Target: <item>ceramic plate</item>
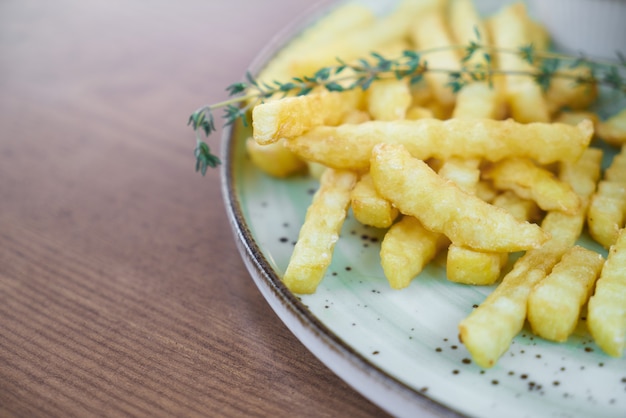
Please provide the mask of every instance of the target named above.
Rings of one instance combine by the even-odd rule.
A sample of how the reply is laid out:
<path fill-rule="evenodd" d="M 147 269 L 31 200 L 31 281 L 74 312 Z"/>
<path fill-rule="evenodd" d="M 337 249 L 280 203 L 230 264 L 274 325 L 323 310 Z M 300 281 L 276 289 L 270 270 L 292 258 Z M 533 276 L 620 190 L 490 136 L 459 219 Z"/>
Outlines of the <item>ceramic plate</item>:
<path fill-rule="evenodd" d="M 361 225 L 349 214 L 336 247 L 332 263 L 316 294 L 295 297 L 282 284 L 280 278 L 285 270 L 307 208 L 318 185 L 316 181 L 306 177 L 277 180 L 264 175 L 250 163 L 245 152 L 244 141 L 251 134 L 248 128 L 236 126 L 225 132 L 223 147 L 223 188 L 228 212 L 241 254 L 255 282 L 273 309 L 303 344 L 334 372 L 366 397 L 396 416 L 454 416 L 461 415 L 487 417 L 593 417 L 626 416 L 626 359 L 615 359 L 604 354 L 590 338 L 583 324 L 566 343 L 556 344 L 535 337 L 525 328 L 515 339 L 510 348 L 492 369 L 483 369 L 475 364 L 457 336 L 457 326 L 494 288 L 459 285 L 446 281 L 445 260 L 435 260 L 406 289 L 399 291 L 390 289 L 381 269 L 378 255 L 382 231 Z M 255 73 L 293 36 L 323 12 L 318 10 L 296 27 L 277 37 L 250 68 Z"/>

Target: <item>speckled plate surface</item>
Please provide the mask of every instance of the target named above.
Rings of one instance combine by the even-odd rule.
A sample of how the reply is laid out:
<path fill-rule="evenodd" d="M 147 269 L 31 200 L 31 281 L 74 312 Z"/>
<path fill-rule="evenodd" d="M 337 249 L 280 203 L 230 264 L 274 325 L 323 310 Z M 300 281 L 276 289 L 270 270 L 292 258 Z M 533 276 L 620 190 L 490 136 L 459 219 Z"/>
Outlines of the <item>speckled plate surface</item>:
<path fill-rule="evenodd" d="M 457 326 L 494 288 L 465 286 L 446 281 L 445 260 L 435 260 L 405 290 L 390 290 L 380 266 L 378 253 L 383 231 L 362 226 L 349 215 L 335 249 L 334 258 L 325 278 L 314 295 L 295 297 L 283 286 L 280 279 L 285 270 L 308 205 L 319 183 L 306 177 L 277 180 L 264 175 L 248 161 L 243 143 L 250 134 L 248 127 L 236 126 L 225 132 L 223 147 L 223 188 L 227 209 L 241 254 L 256 284 L 277 314 L 304 345 L 345 381 L 386 410 L 397 416 L 454 416 L 461 415 L 487 417 L 626 417 L 626 359 L 609 358 L 596 346 L 587 333 L 584 322 L 565 344 L 552 343 L 533 336 L 526 328 L 522 331 L 494 368 L 483 369 L 472 362 L 470 355 L 458 340 Z M 258 70 L 299 28 L 292 28 L 275 39 L 252 66 L 252 71 Z M 312 20 L 306 19 L 297 27 L 302 28 Z M 587 239 L 584 243 L 602 251 Z"/>

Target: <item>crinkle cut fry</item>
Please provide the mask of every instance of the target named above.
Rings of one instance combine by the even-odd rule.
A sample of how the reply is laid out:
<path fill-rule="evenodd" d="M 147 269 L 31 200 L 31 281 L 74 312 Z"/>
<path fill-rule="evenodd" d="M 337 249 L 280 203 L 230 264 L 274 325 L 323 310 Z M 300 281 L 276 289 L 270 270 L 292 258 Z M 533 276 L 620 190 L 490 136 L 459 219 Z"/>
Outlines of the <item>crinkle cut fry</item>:
<path fill-rule="evenodd" d="M 322 174 L 320 181 L 320 187 L 314 196 L 311 204 L 308 209 L 288 266 L 283 278 L 285 284 L 293 293 L 306 294 L 314 293 L 332 260 L 333 250 L 346 216 L 350 200 L 350 193 L 357 180 L 357 175 L 351 172 L 328 169 Z"/>
<path fill-rule="evenodd" d="M 574 245 L 580 234 L 584 224 L 586 205 L 593 190 L 590 186 L 596 182 L 600 174 L 601 152 L 596 149 L 588 149 L 576 163 L 561 168 L 561 178 L 569 182 L 585 204 L 577 214 L 572 215 L 557 211 L 549 212 L 542 222 L 542 228 L 551 235 L 550 240 L 540 248 L 527 251 L 515 264 L 511 272 L 506 275 L 496 289 L 488 296 L 484 302 L 459 324 L 459 337 L 470 353 L 475 362 L 482 367 L 492 367 L 509 347 L 512 340 L 522 328 L 526 319 L 528 297 L 533 287 L 544 278 L 567 250 Z"/>
<path fill-rule="evenodd" d="M 416 120 L 384 121 L 372 121 L 351 125 L 343 125 L 335 127 L 319 126 L 298 137 L 288 139 L 286 143 L 288 148 L 305 160 L 313 161 L 338 169 L 364 170 L 368 168 L 373 148 L 379 143 L 402 144 L 412 156 L 422 160 L 433 158 L 446 160 L 452 157 L 459 157 L 468 159 L 481 158 L 491 161 L 497 161 L 510 157 L 529 157 L 541 164 L 548 164 L 560 161 L 567 162 L 576 162 L 588 146 L 593 135 L 593 125 L 591 121 L 586 120 L 575 126 L 552 123 L 537 123 L 521 124 L 511 120 L 502 121 L 489 119 L 452 119 L 443 121 L 435 119 L 420 119 Z"/>
<path fill-rule="evenodd" d="M 423 161 L 412 157 L 402 145 L 380 144 L 374 147 L 370 172 L 377 190 L 404 214 L 416 217 L 429 230 L 444 234 L 455 244 L 478 250 L 503 252 L 524 250 L 541 246 L 549 236 L 535 224 L 520 221 L 504 210 L 488 203 L 473 195 L 464 192 L 453 183 L 445 180 L 438 175 Z"/>

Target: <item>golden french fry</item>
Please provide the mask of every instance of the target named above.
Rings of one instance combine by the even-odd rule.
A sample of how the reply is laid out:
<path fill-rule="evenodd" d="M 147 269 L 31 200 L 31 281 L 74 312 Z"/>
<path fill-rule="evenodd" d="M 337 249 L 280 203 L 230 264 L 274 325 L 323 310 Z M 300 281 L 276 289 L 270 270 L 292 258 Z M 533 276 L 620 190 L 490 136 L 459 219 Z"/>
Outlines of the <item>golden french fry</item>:
<path fill-rule="evenodd" d="M 559 210 L 574 214 L 579 208 L 581 203 L 579 198 L 570 185 L 558 179 L 548 170 L 534 164 L 531 160 L 524 158 L 511 158 L 497 162 L 483 171 L 483 176 L 492 181 L 496 188 L 502 190 L 512 190 L 521 197 L 535 201 L 542 210 Z"/>
<path fill-rule="evenodd" d="M 581 122 L 586 119 L 592 121 L 595 130 L 599 124 L 600 120 L 597 114 L 593 112 L 589 111 L 579 111 L 563 110 L 554 117 L 553 122 L 558 123 L 563 123 L 575 126 Z"/>
<path fill-rule="evenodd" d="M 574 246 L 564 254 L 562 258 L 547 277 L 532 289 L 528 301 L 528 317 L 533 333 L 545 339 L 562 342 L 567 340 L 568 336 L 574 331 L 579 319 L 581 308 L 588 300 L 604 263 L 603 257 L 595 252 L 579 246 Z"/>
<path fill-rule="evenodd" d="M 532 122 L 547 122 L 551 119 L 548 106 L 540 86 L 531 78 L 527 76 L 514 75 L 516 71 L 528 72 L 534 70 L 533 65 L 527 62 L 517 54 L 496 53 L 496 62 L 499 69 L 508 72 L 504 77 L 504 95 L 510 109 L 511 115 L 515 120 L 525 123 Z M 507 50 L 528 46 L 532 42 L 531 27 L 525 6 L 521 1 L 504 7 L 489 19 L 489 28 L 492 44 L 497 48 Z"/>
<path fill-rule="evenodd" d="M 370 174 L 366 173 L 361 176 L 351 193 L 351 206 L 355 218 L 362 224 L 380 228 L 389 228 L 398 215 L 398 210 L 388 201 L 382 197 L 380 195 L 375 188 Z"/>
<path fill-rule="evenodd" d="M 254 107 L 252 113 L 253 138 L 261 145 L 266 145 L 277 141 L 283 138 L 290 138 L 300 135 L 313 127 L 323 125 L 337 125 L 346 114 L 362 106 L 363 93 L 360 89 L 340 92 L 322 91 L 318 93 L 294 97 L 288 97 L 263 103 Z"/>
<path fill-rule="evenodd" d="M 384 273 L 392 289 L 401 289 L 407 287 L 413 278 L 419 274 L 427 263 L 431 261 L 447 241 L 443 235 L 430 231 L 423 227 L 419 220 L 411 216 L 404 216 L 386 232 L 380 250 L 381 263 Z"/>
<path fill-rule="evenodd" d="M 506 253 L 479 251 L 452 244 L 448 248 L 446 265 L 447 277 L 452 282 L 476 285 L 485 285 L 494 283 L 499 278 L 501 269 L 508 258 Z M 452 158 L 444 162 L 438 173 L 444 179 L 452 181 L 464 192 L 474 195 L 480 178 L 479 159 L 463 160 L 456 158 Z"/>
<path fill-rule="evenodd" d="M 294 39 L 274 57 L 260 73 L 257 78 L 262 83 L 270 84 L 275 80 L 285 82 L 296 76 L 301 76 L 306 74 L 293 72 L 292 63 L 304 56 L 322 48 L 331 43 L 336 39 L 355 30 L 360 30 L 372 24 L 376 18 L 372 10 L 364 5 L 353 2 L 346 2 L 338 7 L 322 18 L 314 25 L 303 31 L 301 35 Z"/>
<path fill-rule="evenodd" d="M 413 106 L 407 109 L 405 119 L 412 120 L 431 118 L 435 117 L 433 110 L 427 107 L 417 106 Z"/>
<path fill-rule="evenodd" d="M 457 93 L 455 106 L 452 117 L 457 118 L 466 117 L 499 119 L 502 112 L 502 101 L 498 86 L 485 80 L 473 82 L 465 86 Z M 483 21 L 471 0 L 453 0 L 449 2 L 448 11 L 450 21 L 449 25 L 456 45 L 468 45 L 472 42 L 477 42 L 488 47 L 491 43 L 488 32 Z M 468 68 L 477 70 L 487 71 L 492 64 L 491 57 L 487 58 L 485 52 L 477 51 L 464 63 Z"/>
<path fill-rule="evenodd" d="M 341 123 L 344 124 L 356 124 L 365 122 L 371 120 L 371 116 L 367 111 L 355 109 L 346 113 L 343 117 Z"/>
<path fill-rule="evenodd" d="M 506 210 L 519 220 L 526 220 L 534 222 L 540 219 L 541 215 L 541 210 L 534 201 L 523 198 L 511 191 L 506 191 L 499 194 L 493 198 L 492 203 L 493 204 Z"/>
<path fill-rule="evenodd" d="M 441 177 L 454 182 L 460 189 L 467 193 L 475 194 L 477 185 L 480 179 L 480 160 L 476 159 L 462 159 L 454 157 L 445 161 L 438 171 L 438 173 Z"/>
<path fill-rule="evenodd" d="M 548 237 L 543 230 L 534 224 L 520 222 L 507 212 L 460 190 L 456 185 L 441 178 L 424 162 L 412 157 L 401 145 L 387 144 L 379 144 L 374 148 L 372 156 L 371 174 L 378 192 L 390 201 L 404 214 L 416 217 L 427 229 L 444 234 L 454 243 L 458 245 L 484 251 L 516 251 L 539 247 Z"/>
<path fill-rule="evenodd" d="M 490 285 L 494 283 L 499 279 L 502 270 L 508 259 L 508 253 L 502 252 L 487 252 L 479 251 L 451 244 L 448 249 L 446 265 L 447 277 L 449 281 L 471 285 Z"/>
<path fill-rule="evenodd" d="M 589 232 L 593 239 L 607 249 L 614 244 L 621 228 L 623 228 L 626 220 L 626 183 L 607 181 L 600 181 L 596 192 L 592 197 L 587 216 L 587 221 Z"/>
<path fill-rule="evenodd" d="M 476 82 L 464 86 L 457 94 L 456 104 L 451 117 L 458 118 L 482 118 L 499 119 L 501 114 L 501 100 L 500 95 L 496 88 L 491 86 L 486 82 Z"/>
<path fill-rule="evenodd" d="M 430 0 L 420 1 L 404 0 L 390 13 L 377 19 L 367 26 L 356 28 L 348 33 L 336 37 L 330 42 L 323 46 L 298 57 L 291 62 L 291 73 L 299 75 L 311 75 L 320 68 L 337 64 L 336 58 L 341 57 L 343 61 L 348 62 L 354 59 L 368 56 L 372 51 L 378 52 L 384 47 L 405 37 L 412 22 L 422 11 L 439 4 L 440 0 Z"/>
<path fill-rule="evenodd" d="M 366 92 L 367 108 L 369 112 L 374 120 L 391 120 L 404 119 L 412 100 L 410 89 L 406 80 L 389 79 L 387 80 L 380 80 L 373 83 Z"/>
<path fill-rule="evenodd" d="M 246 140 L 246 150 L 251 160 L 255 166 L 264 172 L 274 177 L 283 178 L 298 172 L 302 172 L 306 167 L 306 163 L 290 151 L 285 145 L 284 140 L 279 141 L 268 145 L 260 145 L 251 137 Z"/>
<path fill-rule="evenodd" d="M 308 209 L 289 263 L 283 278 L 283 282 L 292 292 L 302 294 L 314 293 L 331 262 L 334 248 L 347 213 L 350 200 L 350 193 L 357 179 L 356 174 L 346 171 L 337 171 L 327 168 L 320 180 L 320 187 L 314 196 L 311 204 Z"/>
<path fill-rule="evenodd" d="M 620 153 L 614 156 L 609 166 L 605 171 L 603 180 L 598 183 L 596 191 L 592 197 L 587 217 L 588 228 L 591 236 L 599 243 L 607 249 L 615 243 L 620 229 L 625 226 L 626 218 L 626 145 Z"/>
<path fill-rule="evenodd" d="M 502 281 L 483 303 L 459 324 L 460 338 L 478 365 L 482 367 L 492 367 L 511 344 L 512 340 L 522 328 L 526 319 L 528 298 L 532 288 L 544 278 L 567 250 L 574 245 L 583 228 L 585 208 L 583 204 L 578 213 L 572 215 L 557 211 L 549 212 L 542 222 L 542 228 L 550 235 L 550 239 L 540 248 L 527 251 L 514 265 L 512 270 L 506 274 Z M 588 193 L 579 195 L 582 202 L 587 202 L 593 190 L 588 185 L 596 182 L 600 175 L 601 153 L 589 148 L 577 162 L 565 165 L 560 169 L 564 180 L 567 179 L 577 193 Z"/>
<path fill-rule="evenodd" d="M 410 35 L 413 42 L 418 50 L 427 50 L 449 46 L 454 44 L 442 12 L 442 8 L 433 8 L 421 14 L 414 22 L 410 30 Z M 429 86 L 438 102 L 445 107 L 453 107 L 455 100 L 455 95 L 448 85 L 449 79 L 447 74 L 432 71 L 424 73 L 424 78 Z M 428 66 L 435 69 L 439 68 L 457 71 L 461 69 L 459 52 L 455 50 L 442 48 L 442 50 L 428 55 Z"/>
<path fill-rule="evenodd" d="M 398 121 L 372 121 L 354 125 L 343 125 L 335 127 L 322 126 L 314 128 L 299 137 L 288 138 L 287 145 L 295 154 L 306 160 L 316 161 L 333 168 L 358 170 L 367 169 L 373 147 L 379 143 L 393 143 L 402 144 L 414 157 L 424 160 L 431 158 L 447 159 L 454 157 L 471 159 L 484 158 L 491 161 L 496 161 L 510 157 L 530 157 L 542 165 L 558 161 L 576 161 L 588 146 L 593 134 L 593 124 L 586 120 L 575 126 L 560 124 L 535 123 L 521 124 L 511 120 L 502 121 L 486 119 L 452 119 L 444 121 L 433 119 L 419 119 Z"/>
<path fill-rule="evenodd" d="M 550 113 L 555 113 L 565 107 L 572 110 L 583 110 L 588 108 L 594 101 L 597 97 L 598 92 L 596 84 L 584 83 L 577 83 L 574 78 L 581 78 L 583 79 L 591 77 L 591 68 L 584 66 L 560 69 L 557 72 L 565 77 L 552 77 L 550 85 L 546 93 L 546 100 Z"/>
<path fill-rule="evenodd" d="M 626 108 L 606 120 L 599 123 L 598 128 L 597 135 L 608 143 L 616 146 L 620 146 L 626 143 Z"/>
<path fill-rule="evenodd" d="M 594 295 L 589 299 L 587 318 L 587 326 L 596 343 L 606 353 L 614 357 L 621 357 L 626 343 L 626 277 L 624 273 L 626 269 L 626 230 L 622 229 L 615 244 L 611 247 L 606 261 L 596 285 Z"/>

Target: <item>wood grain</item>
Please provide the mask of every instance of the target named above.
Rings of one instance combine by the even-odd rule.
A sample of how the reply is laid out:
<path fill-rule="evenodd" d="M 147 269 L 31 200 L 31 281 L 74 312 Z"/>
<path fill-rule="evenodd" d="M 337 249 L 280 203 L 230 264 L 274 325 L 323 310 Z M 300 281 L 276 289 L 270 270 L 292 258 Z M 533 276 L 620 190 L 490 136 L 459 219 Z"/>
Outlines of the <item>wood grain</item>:
<path fill-rule="evenodd" d="M 52 3 L 32 0 L 4 0 L 0 9 L 0 416 L 64 416 L 341 416 L 364 417 L 385 415 L 381 410 L 352 390 L 304 348 L 273 313 L 252 282 L 236 250 L 223 207 L 217 171 L 210 171 L 204 179 L 193 171 L 193 134 L 185 124 L 189 113 L 199 105 L 225 97 L 224 87 L 240 77 L 247 65 L 272 36 L 313 4 L 306 0 L 220 1 L 59 0 Z"/>

